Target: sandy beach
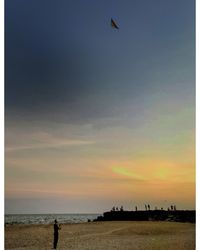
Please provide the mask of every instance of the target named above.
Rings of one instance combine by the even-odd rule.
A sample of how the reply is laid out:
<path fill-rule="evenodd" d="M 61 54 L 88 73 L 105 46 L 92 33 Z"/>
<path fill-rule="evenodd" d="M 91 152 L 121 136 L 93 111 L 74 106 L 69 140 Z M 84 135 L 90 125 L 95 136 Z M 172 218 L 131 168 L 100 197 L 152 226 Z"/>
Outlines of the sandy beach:
<path fill-rule="evenodd" d="M 191 250 L 195 249 L 195 224 L 188 223 L 166 222 L 128 222 L 123 221 L 119 222 L 97 222 L 74 224 L 63 224 L 59 234 L 58 246 L 57 249 L 92 250 L 106 249 L 110 250 L 114 249 L 123 250 L 174 250 Z M 53 240 L 53 225 L 5 225 L 5 249 L 16 249 L 20 250 L 25 249 L 29 250 L 38 249 L 51 249 Z"/>

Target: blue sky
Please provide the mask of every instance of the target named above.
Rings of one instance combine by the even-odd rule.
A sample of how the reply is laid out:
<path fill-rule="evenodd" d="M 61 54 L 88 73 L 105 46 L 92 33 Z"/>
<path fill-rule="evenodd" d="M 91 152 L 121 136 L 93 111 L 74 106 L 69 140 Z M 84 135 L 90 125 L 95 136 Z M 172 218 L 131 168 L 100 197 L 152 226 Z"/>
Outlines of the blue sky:
<path fill-rule="evenodd" d="M 47 190 L 49 182 L 58 183 L 63 181 L 61 177 L 64 171 L 69 179 L 70 174 L 76 176 L 74 181 L 81 189 L 88 180 L 78 178 L 88 167 L 88 171 L 100 169 L 109 173 L 111 186 L 114 181 L 112 175 L 106 167 L 115 164 L 125 164 L 125 168 L 138 173 L 133 160 L 155 159 L 154 153 L 169 173 L 174 160 L 178 172 L 181 164 L 186 164 L 186 175 L 192 170 L 189 176 L 194 177 L 194 133 L 195 91 L 195 28 L 194 1 L 184 0 L 154 1 L 43 1 L 7 0 L 5 4 L 5 49 L 6 55 L 5 62 L 6 72 L 5 76 L 6 102 L 6 193 L 7 199 L 14 199 L 16 206 L 20 205 L 20 199 L 41 198 L 37 190 L 38 180 L 36 176 L 52 175 L 53 166 L 47 166 L 49 157 L 54 159 L 54 165 L 65 166 L 65 171 L 58 168 L 56 181 L 50 178 L 42 183 Z M 194 207 L 194 200 L 189 199 L 194 195 L 192 190 L 184 201 L 180 199 L 180 204 L 190 207 Z M 111 16 L 121 29 L 113 30 L 110 25 Z M 182 154 L 188 154 L 188 162 L 182 162 Z M 101 199 L 106 190 L 102 191 L 98 199 Z M 58 194 L 63 189 L 62 185 L 57 189 Z M 79 197 L 77 192 L 77 196 L 83 205 L 84 199 Z M 14 208 L 12 201 L 7 209 Z M 123 201 L 128 202 L 132 193 Z M 56 198 L 48 194 L 52 202 Z M 25 182 L 26 178 L 30 178 L 29 184 Z M 40 174 L 41 167 L 45 170 Z M 96 171 L 93 178 L 100 172 Z M 107 162 L 101 162 L 103 157 Z M 154 202 L 160 202 L 159 197 Z M 129 191 L 133 187 L 126 187 Z M 114 194 L 112 202 L 116 200 Z M 92 210 L 97 211 L 95 205 Z"/>
<path fill-rule="evenodd" d="M 8 0 L 6 6 L 6 110 L 16 111 L 16 113 L 25 112 L 29 116 L 41 113 L 42 118 L 48 114 L 49 106 L 54 114 L 58 113 L 61 120 L 63 116 L 70 116 L 81 120 L 112 114 L 114 105 L 120 110 L 125 103 L 139 96 L 137 102 L 144 102 L 143 99 L 150 94 L 167 90 L 176 91 L 183 95 L 194 86 L 194 2 L 188 1 L 117 1 L 60 1 L 56 3 L 52 1 L 39 1 L 29 2 Z M 114 18 L 119 23 L 120 31 L 110 29 L 110 17 Z M 193 81 L 193 86 L 188 85 L 188 80 Z"/>

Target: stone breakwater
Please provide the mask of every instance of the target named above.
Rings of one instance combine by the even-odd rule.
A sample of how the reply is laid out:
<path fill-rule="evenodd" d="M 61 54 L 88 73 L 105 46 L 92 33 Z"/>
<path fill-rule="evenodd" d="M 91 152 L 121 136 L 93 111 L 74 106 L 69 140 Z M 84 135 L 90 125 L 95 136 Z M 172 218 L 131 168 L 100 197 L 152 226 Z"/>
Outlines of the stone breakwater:
<path fill-rule="evenodd" d="M 183 222 L 188 222 L 195 223 L 196 219 L 196 211 L 194 210 L 178 210 L 174 211 L 158 210 L 151 210 L 147 211 L 111 211 L 103 213 L 103 216 L 99 216 L 93 221 L 164 221 Z"/>

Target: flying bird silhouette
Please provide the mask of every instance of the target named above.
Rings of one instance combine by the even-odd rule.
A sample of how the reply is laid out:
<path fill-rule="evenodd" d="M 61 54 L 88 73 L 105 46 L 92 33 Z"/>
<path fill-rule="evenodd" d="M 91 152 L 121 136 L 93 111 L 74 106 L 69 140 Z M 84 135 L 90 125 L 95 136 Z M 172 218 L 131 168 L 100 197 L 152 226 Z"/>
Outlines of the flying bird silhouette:
<path fill-rule="evenodd" d="M 113 19 L 111 17 L 111 27 L 116 29 L 120 29 L 119 28 Z"/>

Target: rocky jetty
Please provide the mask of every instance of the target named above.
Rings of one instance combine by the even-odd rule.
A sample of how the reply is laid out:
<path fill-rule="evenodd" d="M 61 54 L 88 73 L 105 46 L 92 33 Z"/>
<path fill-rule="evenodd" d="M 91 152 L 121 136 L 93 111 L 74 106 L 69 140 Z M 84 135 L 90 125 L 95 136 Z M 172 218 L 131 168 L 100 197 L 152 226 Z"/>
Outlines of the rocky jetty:
<path fill-rule="evenodd" d="M 103 213 L 103 216 L 99 216 L 93 221 L 164 221 L 183 222 L 188 222 L 195 223 L 196 219 L 196 211 L 194 210 L 178 210 L 174 211 L 158 210 L 151 210 L 147 211 L 111 211 Z"/>

